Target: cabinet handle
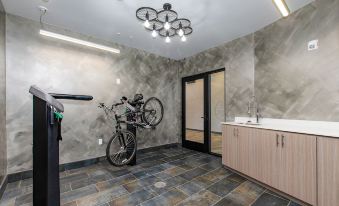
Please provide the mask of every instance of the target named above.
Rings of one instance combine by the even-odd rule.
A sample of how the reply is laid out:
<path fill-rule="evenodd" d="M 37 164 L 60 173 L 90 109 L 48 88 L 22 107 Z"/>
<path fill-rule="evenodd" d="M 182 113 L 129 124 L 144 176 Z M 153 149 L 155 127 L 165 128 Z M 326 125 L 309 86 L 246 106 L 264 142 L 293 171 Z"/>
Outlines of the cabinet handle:
<path fill-rule="evenodd" d="M 284 146 L 284 135 L 282 135 L 282 149 Z"/>
<path fill-rule="evenodd" d="M 239 129 L 237 127 L 237 137 L 239 137 Z"/>
<path fill-rule="evenodd" d="M 276 146 L 279 147 L 279 134 L 276 134 Z"/>
<path fill-rule="evenodd" d="M 235 133 L 236 129 L 236 128 L 234 128 L 233 131 L 234 138 L 236 135 Z"/>

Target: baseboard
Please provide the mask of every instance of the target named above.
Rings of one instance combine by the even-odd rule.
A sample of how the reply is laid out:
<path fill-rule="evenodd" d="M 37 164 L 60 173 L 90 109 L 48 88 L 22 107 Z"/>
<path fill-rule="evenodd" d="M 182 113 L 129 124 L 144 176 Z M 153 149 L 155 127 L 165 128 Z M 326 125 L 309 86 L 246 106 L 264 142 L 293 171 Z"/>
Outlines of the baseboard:
<path fill-rule="evenodd" d="M 6 175 L 3 179 L 1 183 L 0 181 L 0 200 L 1 200 L 5 190 L 8 182 L 8 178 L 7 177 L 9 176 Z"/>
<path fill-rule="evenodd" d="M 101 156 L 103 157 L 100 157 L 78 161 L 59 165 L 59 171 L 62 172 L 68 170 L 76 169 L 89 166 L 97 163 L 101 161 L 106 160 L 106 156 Z M 8 183 L 16 182 L 17 181 L 32 178 L 33 176 L 33 171 L 31 170 L 27 170 L 29 171 L 24 171 L 16 173 L 8 174 L 7 179 L 6 179 Z M 141 149 L 138 150 L 136 154 L 141 153 L 149 152 L 161 149 L 166 149 L 170 148 L 177 147 L 181 144 L 178 143 L 174 143 L 170 144 L 162 145 L 159 146 Z"/>

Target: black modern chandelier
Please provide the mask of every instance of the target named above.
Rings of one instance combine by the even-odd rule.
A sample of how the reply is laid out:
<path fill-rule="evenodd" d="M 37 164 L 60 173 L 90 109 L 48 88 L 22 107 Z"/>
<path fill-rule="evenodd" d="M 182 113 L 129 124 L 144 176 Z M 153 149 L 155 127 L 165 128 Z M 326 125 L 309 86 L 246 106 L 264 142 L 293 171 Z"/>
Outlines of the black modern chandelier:
<path fill-rule="evenodd" d="M 155 9 L 148 7 L 143 7 L 139 8 L 136 12 L 136 17 L 140 20 L 144 22 L 143 24 L 146 29 L 151 32 L 152 38 L 156 38 L 158 35 L 165 38 L 166 43 L 171 43 L 171 37 L 179 36 L 184 43 L 187 39 L 188 35 L 192 34 L 193 30 L 191 27 L 191 23 L 190 20 L 183 18 L 178 18 L 177 12 L 173 10 L 171 4 L 165 3 L 163 6 L 163 10 L 159 11 Z"/>

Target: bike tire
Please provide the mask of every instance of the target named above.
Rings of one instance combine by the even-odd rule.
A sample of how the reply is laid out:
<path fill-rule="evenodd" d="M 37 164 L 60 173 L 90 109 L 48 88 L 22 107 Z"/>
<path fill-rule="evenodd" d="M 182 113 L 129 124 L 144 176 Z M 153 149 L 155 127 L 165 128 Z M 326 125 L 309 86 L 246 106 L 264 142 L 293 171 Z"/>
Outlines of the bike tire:
<path fill-rule="evenodd" d="M 164 110 L 163 106 L 161 102 L 158 98 L 154 97 L 152 97 L 148 99 L 143 106 L 143 110 L 145 111 L 149 110 L 146 108 L 149 107 L 152 101 L 154 101 L 154 103 L 157 103 L 159 107 L 158 110 L 160 116 L 158 117 L 156 122 L 150 121 L 146 115 L 146 112 L 143 112 L 142 117 L 143 121 L 149 125 L 153 127 L 157 126 L 162 120 L 163 118 Z"/>
<path fill-rule="evenodd" d="M 135 135 L 128 131 L 124 130 L 116 133 L 112 136 L 106 148 L 106 157 L 110 164 L 111 164 L 114 166 L 120 167 L 126 165 L 130 163 L 134 157 L 136 153 L 137 148 L 137 144 Z M 113 154 L 112 156 L 111 147 L 114 146 L 112 145 L 117 143 L 114 141 L 118 139 L 121 134 L 126 134 L 122 137 L 125 138 L 124 136 L 129 135 L 129 136 L 131 139 L 131 145 L 129 146 L 133 146 L 128 155 L 128 158 L 122 159 L 125 161 L 117 161 L 116 159 L 112 158 Z M 127 155 L 127 152 L 126 153 Z"/>

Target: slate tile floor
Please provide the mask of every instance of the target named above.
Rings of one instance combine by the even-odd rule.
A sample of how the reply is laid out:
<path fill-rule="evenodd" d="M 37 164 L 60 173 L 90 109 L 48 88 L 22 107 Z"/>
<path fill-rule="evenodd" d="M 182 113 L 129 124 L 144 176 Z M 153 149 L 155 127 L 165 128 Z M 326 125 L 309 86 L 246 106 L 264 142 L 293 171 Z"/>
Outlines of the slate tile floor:
<path fill-rule="evenodd" d="M 184 206 L 188 205 L 197 206 L 213 205 L 218 206 L 244 206 L 248 205 L 259 206 L 293 206 L 297 204 L 278 195 L 222 167 L 220 158 L 213 156 L 181 148 L 171 148 L 148 152 L 138 153 L 138 164 L 135 166 L 128 166 L 120 168 L 114 167 L 110 165 L 105 161 L 83 168 L 73 170 L 69 170 L 61 173 L 61 201 L 63 206 L 126 206 L 130 205 L 147 206 L 160 206 L 173 205 Z M 3 197 L 0 202 L 0 206 L 7 206 L 32 205 L 32 179 L 28 179 L 8 184 Z"/>

